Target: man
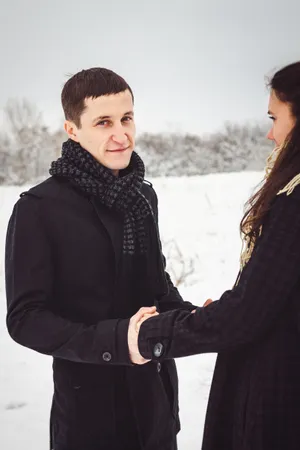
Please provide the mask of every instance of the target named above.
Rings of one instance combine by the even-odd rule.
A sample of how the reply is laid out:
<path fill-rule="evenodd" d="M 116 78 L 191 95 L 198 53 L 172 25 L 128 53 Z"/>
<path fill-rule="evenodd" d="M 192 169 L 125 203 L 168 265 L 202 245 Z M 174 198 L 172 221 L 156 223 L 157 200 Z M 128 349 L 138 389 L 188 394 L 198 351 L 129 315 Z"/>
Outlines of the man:
<path fill-rule="evenodd" d="M 176 368 L 173 359 L 162 364 L 140 360 L 138 365 L 132 364 L 128 346 L 132 330 L 143 317 L 174 309 L 194 310 L 195 306 L 183 301 L 167 274 L 161 250 L 157 225 L 157 198 L 152 186 L 144 181 L 144 164 L 134 150 L 135 141 L 134 100 L 131 88 L 120 76 L 107 69 L 95 68 L 79 72 L 67 81 L 62 92 L 62 104 L 66 119 L 64 128 L 69 138 L 63 145 L 61 158 L 51 164 L 50 178 L 22 194 L 15 206 L 8 227 L 6 250 L 7 326 L 11 337 L 20 344 L 53 357 L 54 392 L 51 416 L 51 449 L 63 450 L 176 450 L 176 435 L 180 428 L 178 416 L 178 392 Z"/>

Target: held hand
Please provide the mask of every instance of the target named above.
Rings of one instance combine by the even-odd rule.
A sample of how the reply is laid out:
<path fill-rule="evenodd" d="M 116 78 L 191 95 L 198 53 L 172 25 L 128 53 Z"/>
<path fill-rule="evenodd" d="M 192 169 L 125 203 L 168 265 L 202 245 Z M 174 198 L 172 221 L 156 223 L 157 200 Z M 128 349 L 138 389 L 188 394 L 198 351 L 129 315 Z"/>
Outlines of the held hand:
<path fill-rule="evenodd" d="M 203 307 L 205 307 L 209 305 L 209 304 L 213 302 L 213 300 L 211 299 L 207 299 L 204 304 Z M 193 310 L 192 313 L 195 313 L 196 311 L 197 310 Z"/>
<path fill-rule="evenodd" d="M 150 317 L 158 315 L 156 311 L 156 307 L 143 307 L 133 316 L 131 318 L 129 323 L 128 334 L 128 341 L 129 353 L 131 361 L 135 364 L 142 365 L 150 361 L 143 358 L 139 352 L 138 343 L 138 336 L 140 327 L 142 322 Z"/>
<path fill-rule="evenodd" d="M 152 314 L 150 314 L 148 313 L 143 315 L 141 319 L 138 321 L 137 326 L 137 331 L 139 334 L 140 326 L 141 326 L 143 322 L 152 317 L 159 315 L 159 314 L 160 313 L 156 312 Z"/>

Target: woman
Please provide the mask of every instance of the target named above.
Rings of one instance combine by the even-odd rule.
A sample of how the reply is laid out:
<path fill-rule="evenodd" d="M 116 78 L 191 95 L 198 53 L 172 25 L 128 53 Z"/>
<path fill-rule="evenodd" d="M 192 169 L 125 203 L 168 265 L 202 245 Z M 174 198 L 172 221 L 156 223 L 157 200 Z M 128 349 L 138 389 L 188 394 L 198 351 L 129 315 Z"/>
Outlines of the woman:
<path fill-rule="evenodd" d="M 300 443 L 300 244 L 300 61 L 278 71 L 270 81 L 269 115 L 274 123 L 267 137 L 273 141 L 276 147 L 268 161 L 266 175 L 262 187 L 250 200 L 241 227 L 246 247 L 241 259 L 241 269 L 235 286 L 223 294 L 220 299 L 196 310 L 195 314 L 183 311 L 171 311 L 141 322 L 138 339 L 139 351 L 143 358 L 157 361 L 207 352 L 219 352 L 208 405 L 202 450 L 299 450 Z"/>

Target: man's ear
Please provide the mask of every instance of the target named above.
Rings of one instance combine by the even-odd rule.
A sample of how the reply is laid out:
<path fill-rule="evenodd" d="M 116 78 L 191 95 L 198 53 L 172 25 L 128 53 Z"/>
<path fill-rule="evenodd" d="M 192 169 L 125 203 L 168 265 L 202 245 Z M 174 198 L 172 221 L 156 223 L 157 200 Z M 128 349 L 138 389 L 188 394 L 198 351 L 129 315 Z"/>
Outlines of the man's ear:
<path fill-rule="evenodd" d="M 76 142 L 80 142 L 79 141 L 77 134 L 78 129 L 76 125 L 72 122 L 68 120 L 67 119 L 64 123 L 64 128 L 66 132 L 68 135 L 68 137 Z"/>

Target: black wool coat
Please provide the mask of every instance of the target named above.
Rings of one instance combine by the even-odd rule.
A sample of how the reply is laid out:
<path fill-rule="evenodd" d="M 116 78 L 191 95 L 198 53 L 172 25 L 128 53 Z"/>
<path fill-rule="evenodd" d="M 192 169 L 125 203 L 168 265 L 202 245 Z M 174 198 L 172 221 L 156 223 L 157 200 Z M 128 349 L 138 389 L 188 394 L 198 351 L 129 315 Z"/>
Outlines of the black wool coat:
<path fill-rule="evenodd" d="M 57 450 L 121 450 L 125 449 L 162 450 L 173 450 L 176 445 L 176 434 L 179 430 L 177 373 L 174 361 L 170 360 L 161 363 L 151 362 L 143 366 L 132 365 L 129 357 L 127 341 L 129 318 L 142 306 L 157 305 L 160 311 L 180 308 L 191 310 L 195 307 L 183 300 L 166 273 L 170 292 L 160 299 L 151 298 L 141 285 L 136 292 L 134 274 L 131 287 L 126 286 L 126 271 L 121 280 L 118 267 L 122 252 L 123 224 L 121 215 L 107 209 L 84 195 L 68 182 L 58 178 L 52 177 L 21 196 L 16 204 L 9 222 L 6 247 L 7 328 L 12 338 L 22 345 L 53 357 L 54 393 L 51 415 L 51 446 Z M 157 221 L 157 197 L 152 187 L 144 182 L 142 191 L 151 204 Z"/>
<path fill-rule="evenodd" d="M 300 279 L 300 186 L 290 195 L 280 194 L 274 202 L 252 256 L 235 287 L 225 292 L 220 299 L 205 307 L 197 308 L 196 314 L 180 311 L 171 311 L 145 321 L 140 328 L 139 345 L 142 356 L 158 361 L 201 353 L 218 352 L 218 356 L 208 405 L 202 450 L 299 450 L 300 446 Z"/>

